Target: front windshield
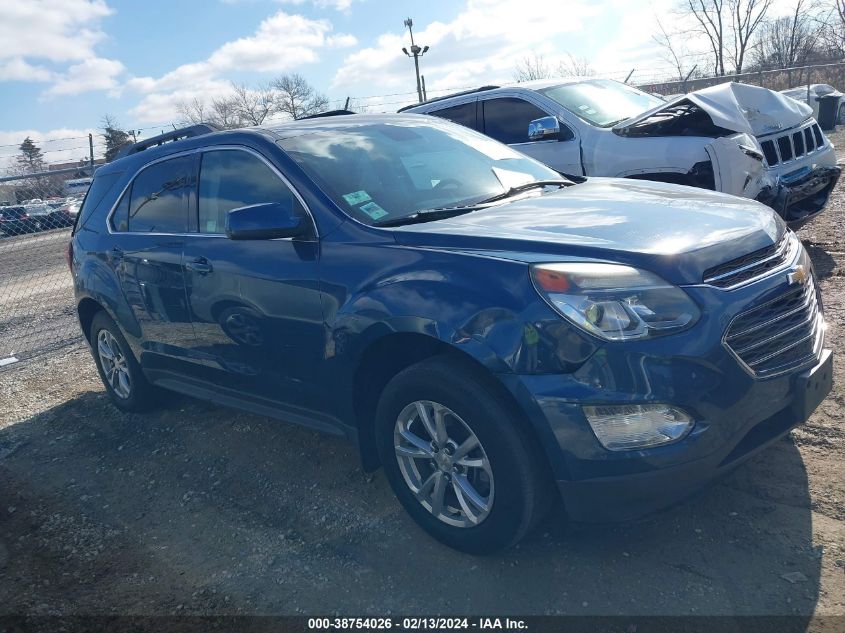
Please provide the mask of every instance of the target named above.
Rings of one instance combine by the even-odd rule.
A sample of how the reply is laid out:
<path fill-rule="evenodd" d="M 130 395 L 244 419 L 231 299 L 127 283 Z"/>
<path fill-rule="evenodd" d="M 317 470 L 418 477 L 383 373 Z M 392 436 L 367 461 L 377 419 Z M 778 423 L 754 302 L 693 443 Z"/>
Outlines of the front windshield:
<path fill-rule="evenodd" d="M 593 125 L 600 127 L 607 127 L 640 114 L 665 102 L 656 97 L 634 88 L 613 80 L 586 80 L 578 82 L 538 90 L 543 94 L 555 101 L 571 112 Z"/>
<path fill-rule="evenodd" d="M 388 123 L 370 123 L 320 129 L 280 140 L 279 144 L 342 210 L 364 223 L 375 224 L 410 216 L 422 210 L 469 205 L 505 192 L 514 187 L 539 180 L 561 178 L 558 173 L 496 141 L 452 123 L 421 119 L 417 121 L 401 120 Z"/>

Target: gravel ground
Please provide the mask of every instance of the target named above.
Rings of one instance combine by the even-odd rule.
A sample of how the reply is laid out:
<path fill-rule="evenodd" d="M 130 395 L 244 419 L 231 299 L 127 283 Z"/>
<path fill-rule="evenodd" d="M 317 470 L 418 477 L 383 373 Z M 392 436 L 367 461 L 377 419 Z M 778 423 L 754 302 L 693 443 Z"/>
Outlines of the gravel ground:
<path fill-rule="evenodd" d="M 558 512 L 521 546 L 491 557 L 473 557 L 453 552 L 430 539 L 404 515 L 380 472 L 368 477 L 360 470 L 354 449 L 341 440 L 257 416 L 175 397 L 167 408 L 142 416 L 121 414 L 107 402 L 88 351 L 77 346 L 43 355 L 0 373 L 0 614 L 453 614 L 754 615 L 845 615 L 845 441 L 842 424 L 845 395 L 844 187 L 842 183 L 825 215 L 800 232 L 820 273 L 835 360 L 836 388 L 808 423 L 746 465 L 686 503 L 640 521 L 581 529 L 566 528 Z M 814 620 L 813 630 L 839 630 L 844 620 Z M 845 148 L 845 132 L 832 137 Z"/>

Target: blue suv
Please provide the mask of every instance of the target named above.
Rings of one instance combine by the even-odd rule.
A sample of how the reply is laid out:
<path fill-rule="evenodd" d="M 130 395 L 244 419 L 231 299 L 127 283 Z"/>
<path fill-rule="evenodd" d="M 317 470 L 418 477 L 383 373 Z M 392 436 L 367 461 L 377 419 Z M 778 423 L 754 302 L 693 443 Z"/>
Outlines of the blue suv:
<path fill-rule="evenodd" d="M 541 519 L 559 494 L 570 520 L 625 520 L 673 503 L 731 469 L 806 420 L 832 387 L 831 352 L 825 348 L 825 321 L 811 261 L 795 234 L 772 211 L 759 203 L 693 188 L 644 181 L 564 176 L 490 138 L 438 118 L 407 114 L 332 116 L 230 132 L 192 127 L 138 143 L 98 171 L 82 207 L 68 252 L 80 323 L 111 401 L 124 412 L 145 409 L 166 389 L 344 436 L 357 443 L 365 470 L 382 467 L 402 506 L 426 531 L 455 549 L 485 553 L 515 543 Z"/>

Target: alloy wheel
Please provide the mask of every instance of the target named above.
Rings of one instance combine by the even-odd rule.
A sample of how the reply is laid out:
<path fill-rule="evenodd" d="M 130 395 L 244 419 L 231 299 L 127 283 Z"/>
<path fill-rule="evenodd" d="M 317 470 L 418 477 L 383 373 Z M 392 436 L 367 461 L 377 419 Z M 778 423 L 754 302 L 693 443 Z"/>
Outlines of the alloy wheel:
<path fill-rule="evenodd" d="M 420 504 L 441 522 L 463 528 L 477 526 L 489 516 L 494 500 L 494 478 L 488 457 L 477 436 L 457 414 L 443 404 L 421 400 L 407 405 L 398 416 L 394 429 L 394 445 L 397 462 L 406 483 Z"/>
<path fill-rule="evenodd" d="M 127 360 L 116 339 L 107 329 L 101 329 L 97 336 L 97 351 L 104 375 L 109 385 L 117 396 L 123 399 L 129 398 L 131 394 L 131 382 Z"/>

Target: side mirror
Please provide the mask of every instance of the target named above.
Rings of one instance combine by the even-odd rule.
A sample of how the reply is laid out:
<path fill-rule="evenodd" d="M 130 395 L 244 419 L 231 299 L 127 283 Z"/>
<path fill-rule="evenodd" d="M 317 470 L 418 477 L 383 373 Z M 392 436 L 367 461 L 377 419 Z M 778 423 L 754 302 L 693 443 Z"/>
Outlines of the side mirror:
<path fill-rule="evenodd" d="M 226 235 L 232 240 L 262 240 L 300 236 L 306 233 L 307 227 L 302 217 L 295 215 L 289 205 L 276 202 L 251 205 L 229 210 L 226 217 Z"/>
<path fill-rule="evenodd" d="M 537 119 L 531 121 L 528 126 L 528 137 L 530 141 L 551 140 L 558 140 L 560 133 L 560 124 L 557 118 L 552 116 L 548 116 Z"/>

